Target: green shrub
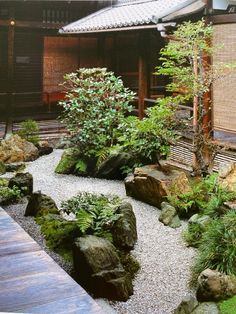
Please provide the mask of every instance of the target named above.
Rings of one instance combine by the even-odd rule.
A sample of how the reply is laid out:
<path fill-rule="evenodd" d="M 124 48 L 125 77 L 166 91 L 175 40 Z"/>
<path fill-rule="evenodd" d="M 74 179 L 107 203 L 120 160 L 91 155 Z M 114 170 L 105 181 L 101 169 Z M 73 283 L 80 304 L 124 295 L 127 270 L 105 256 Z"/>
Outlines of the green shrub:
<path fill-rule="evenodd" d="M 228 213 L 221 217 L 213 219 L 207 226 L 206 231 L 203 233 L 201 243 L 199 247 L 199 254 L 196 260 L 196 262 L 193 268 L 194 273 L 198 274 L 205 269 L 209 268 L 214 269 L 229 275 L 236 275 L 236 211 L 229 211 Z"/>
<path fill-rule="evenodd" d="M 20 123 L 20 129 L 17 133 L 20 137 L 34 144 L 37 144 L 39 141 L 39 127 L 37 122 L 31 119 L 30 119 Z"/>
<path fill-rule="evenodd" d="M 18 202 L 21 199 L 22 195 L 21 191 L 18 187 L 14 186 L 12 187 L 14 188 L 9 188 L 9 187 L 4 185 L 0 185 L 0 204 L 3 205 L 7 205 L 9 204 Z"/>
<path fill-rule="evenodd" d="M 203 233 L 204 232 L 206 228 L 203 226 L 199 224 L 188 224 L 188 228 L 183 234 L 183 238 L 187 244 L 189 246 L 193 247 L 197 247 L 200 245 Z"/>
<path fill-rule="evenodd" d="M 142 121 L 136 117 L 128 117 L 119 127 L 123 134 L 119 138 L 119 143 L 123 148 L 125 150 L 132 153 L 136 157 L 139 162 L 148 163 L 152 162 L 156 162 L 162 157 L 166 157 L 169 152 L 170 144 L 176 137 L 175 133 L 172 127 L 173 125 L 173 115 L 174 113 L 173 108 L 165 104 L 159 104 L 147 110 L 147 115 Z"/>
<path fill-rule="evenodd" d="M 83 154 L 89 157 L 94 156 L 105 147 L 110 147 L 116 144 L 119 134 L 118 127 L 127 113 L 132 111 L 132 107 L 130 103 L 134 98 L 134 93 L 124 86 L 122 81 L 119 77 L 115 77 L 114 73 L 108 71 L 104 68 L 92 68 L 88 69 L 82 68 L 75 73 L 65 75 L 65 87 L 67 88 L 66 99 L 60 103 L 64 110 L 61 119 L 73 136 L 74 143 L 78 144 Z"/>
<path fill-rule="evenodd" d="M 77 195 L 66 201 L 62 202 L 61 206 L 63 211 L 68 214 L 72 213 L 76 215 L 77 225 L 82 234 L 91 234 L 99 236 L 105 237 L 112 241 L 112 236 L 110 231 L 115 221 L 117 221 L 120 216 L 121 215 L 116 213 L 117 208 L 121 204 L 121 200 L 119 197 L 100 195 L 85 192 Z"/>

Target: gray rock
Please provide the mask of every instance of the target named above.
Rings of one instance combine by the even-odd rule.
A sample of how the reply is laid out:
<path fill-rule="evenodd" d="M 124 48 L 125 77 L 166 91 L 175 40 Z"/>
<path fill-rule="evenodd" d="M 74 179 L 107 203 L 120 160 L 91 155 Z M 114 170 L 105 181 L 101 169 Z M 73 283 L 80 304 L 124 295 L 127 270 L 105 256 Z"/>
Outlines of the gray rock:
<path fill-rule="evenodd" d="M 126 301 L 133 292 L 133 289 L 131 279 L 124 270 L 121 264 L 115 248 L 108 240 L 91 235 L 82 237 L 76 239 L 73 251 L 74 266 L 77 280 L 87 289 L 93 293 L 97 297 L 103 297 L 115 300 Z"/>
<path fill-rule="evenodd" d="M 165 225 L 169 226 L 173 228 L 176 228 L 181 226 L 181 222 L 178 216 L 175 208 L 168 203 L 166 202 L 162 202 L 161 205 L 161 209 L 162 209 L 161 213 L 159 217 L 159 221 L 161 222 Z"/>
<path fill-rule="evenodd" d="M 131 204 L 127 202 L 125 202 L 118 208 L 117 213 L 122 215 L 115 223 L 112 230 L 113 240 L 115 245 L 121 248 L 131 250 L 134 246 L 137 240 L 136 218 Z"/>
<path fill-rule="evenodd" d="M 33 216 L 49 214 L 49 213 L 54 214 L 59 214 L 59 211 L 54 201 L 51 197 L 44 194 L 43 195 L 40 191 L 32 194 L 29 200 L 27 207 L 26 206 L 25 216 Z"/>
<path fill-rule="evenodd" d="M 218 308 L 216 303 L 210 302 L 203 302 L 205 303 L 200 303 L 194 310 L 194 311 L 190 313 L 193 314 L 220 314 L 220 312 Z"/>
<path fill-rule="evenodd" d="M 9 187 L 12 188 L 14 186 L 18 187 L 21 191 L 23 195 L 31 195 L 33 191 L 33 178 L 31 174 L 29 173 L 17 173 L 14 177 L 9 180 Z"/>
<path fill-rule="evenodd" d="M 6 167 L 4 163 L 4 161 L 3 163 L 0 159 L 0 175 L 7 173 L 6 172 Z"/>
<path fill-rule="evenodd" d="M 235 165 L 234 163 L 220 163 L 219 168 L 219 172 L 218 170 L 219 177 L 223 179 L 227 177 L 233 169 L 234 169 Z"/>
<path fill-rule="evenodd" d="M 204 228 L 211 220 L 211 217 L 207 215 L 204 215 L 202 216 L 198 214 L 193 214 L 195 215 L 191 216 L 188 222 L 191 224 L 197 224 Z"/>
<path fill-rule="evenodd" d="M 124 174 L 122 172 L 121 168 L 124 166 L 131 166 L 135 163 L 134 158 L 131 154 L 123 152 L 117 152 L 109 155 L 102 163 L 97 169 L 95 176 L 100 178 L 111 179 L 122 179 L 124 178 Z"/>
<path fill-rule="evenodd" d="M 193 295 L 189 295 L 185 297 L 184 297 L 182 301 L 174 312 L 174 314 L 191 314 L 194 309 L 198 306 L 198 302 L 196 298 L 197 297 L 191 296 Z"/>
<path fill-rule="evenodd" d="M 9 172 L 19 172 L 24 170 L 25 168 L 25 163 L 21 162 L 16 162 L 18 163 L 14 163 L 6 164 L 6 171 Z"/>
<path fill-rule="evenodd" d="M 206 269 L 200 274 L 198 278 L 197 299 L 200 301 L 217 301 L 226 299 L 236 294 L 236 281 L 235 277 L 232 277 L 211 269 Z"/>

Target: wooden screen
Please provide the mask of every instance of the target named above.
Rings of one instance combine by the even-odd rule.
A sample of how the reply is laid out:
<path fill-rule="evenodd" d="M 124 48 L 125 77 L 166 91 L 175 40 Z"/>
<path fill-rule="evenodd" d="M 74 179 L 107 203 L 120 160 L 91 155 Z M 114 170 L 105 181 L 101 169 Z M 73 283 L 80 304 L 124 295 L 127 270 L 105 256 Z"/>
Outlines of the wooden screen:
<path fill-rule="evenodd" d="M 234 74 L 222 79 L 220 79 L 214 83 L 213 88 L 213 125 L 215 129 L 230 131 L 236 132 L 236 87 L 236 72 Z M 213 47 L 221 44 L 225 45 L 216 52 L 213 59 L 213 63 L 224 62 L 234 62 L 235 64 L 236 58 L 236 31 L 235 33 L 236 23 L 232 24 L 214 25 Z"/>

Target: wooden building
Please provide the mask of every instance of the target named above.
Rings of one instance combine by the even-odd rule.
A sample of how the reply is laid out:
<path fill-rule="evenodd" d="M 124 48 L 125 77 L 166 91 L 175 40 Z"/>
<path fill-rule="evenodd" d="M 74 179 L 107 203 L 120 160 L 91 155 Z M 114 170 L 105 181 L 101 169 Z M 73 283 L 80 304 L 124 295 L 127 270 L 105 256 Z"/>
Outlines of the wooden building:
<path fill-rule="evenodd" d="M 138 107 L 139 117 L 143 116 L 145 107 L 153 102 L 154 98 L 161 97 L 165 94 L 165 79 L 152 75 L 158 62 L 158 53 L 165 43 L 161 30 L 173 22 L 178 24 L 185 20 L 198 20 L 204 16 L 208 21 L 213 23 L 214 31 L 213 45 L 224 44 L 224 48 L 215 55 L 212 62 L 230 62 L 235 61 L 236 49 L 236 0 L 119 0 L 97 12 L 64 27 L 59 32 L 64 35 L 77 36 L 80 42 L 80 57 L 79 66 L 93 66 L 102 65 L 114 70 L 117 75 L 121 75 L 126 85 L 138 93 Z M 236 86 L 236 76 L 214 83 L 211 96 L 214 103 L 211 120 L 216 138 L 228 138 L 232 141 L 236 141 L 236 98 L 234 94 Z M 89 55 L 90 59 L 85 58 Z"/>
<path fill-rule="evenodd" d="M 48 106 L 53 99 L 59 96 L 56 92 L 60 89 L 58 85 L 62 80 L 63 75 L 74 70 L 78 67 L 78 39 L 74 38 L 67 38 L 58 34 L 58 30 L 64 25 L 85 16 L 107 4 L 106 1 L 26 1 L 21 0 L 15 1 L 0 1 L 0 120 L 1 121 L 7 117 L 28 115 L 48 111 Z"/>

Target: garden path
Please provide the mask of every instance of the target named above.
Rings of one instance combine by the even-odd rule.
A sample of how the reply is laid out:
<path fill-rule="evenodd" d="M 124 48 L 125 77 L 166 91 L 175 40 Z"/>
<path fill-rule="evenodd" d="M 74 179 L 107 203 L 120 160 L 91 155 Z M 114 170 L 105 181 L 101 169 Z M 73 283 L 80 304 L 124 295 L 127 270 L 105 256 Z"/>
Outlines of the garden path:
<path fill-rule="evenodd" d="M 54 170 L 61 157 L 63 150 L 55 150 L 51 155 L 41 157 L 37 160 L 28 164 L 27 169 L 34 176 L 34 190 L 40 190 L 44 193 L 50 195 L 57 203 L 60 207 L 60 202 L 69 198 L 81 191 L 93 192 L 94 193 L 115 194 L 127 199 L 132 203 L 137 220 L 138 237 L 138 241 L 132 254 L 137 258 L 141 265 L 141 269 L 138 274 L 134 282 L 134 295 L 126 302 L 110 302 L 111 307 L 120 314 L 171 314 L 185 295 L 189 293 L 188 282 L 192 260 L 194 256 L 194 250 L 185 246 L 181 237 L 182 231 L 186 228 L 186 224 L 177 229 L 166 227 L 158 221 L 159 210 L 146 204 L 135 200 L 126 196 L 123 182 L 121 181 L 77 177 L 70 175 L 63 175 L 55 174 Z"/>

